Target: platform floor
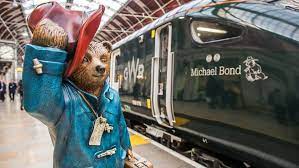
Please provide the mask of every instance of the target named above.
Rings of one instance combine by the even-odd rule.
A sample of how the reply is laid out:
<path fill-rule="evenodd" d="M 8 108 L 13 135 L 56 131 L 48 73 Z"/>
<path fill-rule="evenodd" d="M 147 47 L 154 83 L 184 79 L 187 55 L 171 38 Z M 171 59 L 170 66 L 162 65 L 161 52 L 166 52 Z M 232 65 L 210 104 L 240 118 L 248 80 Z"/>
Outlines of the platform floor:
<path fill-rule="evenodd" d="M 5 102 L 0 102 L 0 168 L 52 168 L 52 160 L 53 148 L 47 128 L 42 123 L 28 115 L 25 111 L 20 111 L 20 105 L 19 98 L 18 96 L 14 102 L 10 102 L 7 98 Z M 154 168 L 186 168 L 199 167 L 197 166 L 192 166 L 188 163 L 177 153 L 170 152 L 156 145 L 152 141 L 133 132 L 131 132 L 131 140 L 134 151 L 140 155 L 150 160 L 154 164 Z"/>
<path fill-rule="evenodd" d="M 155 168 L 204 168 L 204 167 L 180 154 L 146 137 L 130 129 L 129 128 L 130 133 L 130 137 L 132 145 L 133 151 L 140 155 L 141 156 L 146 158 L 153 163 L 154 167 Z"/>
<path fill-rule="evenodd" d="M 53 148 L 47 128 L 42 123 L 28 115 L 25 111 L 20 111 L 20 105 L 19 98 L 18 96 L 14 102 L 10 102 L 7 97 L 5 102 L 0 102 L 0 168 L 21 168 L 19 167 L 28 168 L 52 168 L 52 160 Z"/>

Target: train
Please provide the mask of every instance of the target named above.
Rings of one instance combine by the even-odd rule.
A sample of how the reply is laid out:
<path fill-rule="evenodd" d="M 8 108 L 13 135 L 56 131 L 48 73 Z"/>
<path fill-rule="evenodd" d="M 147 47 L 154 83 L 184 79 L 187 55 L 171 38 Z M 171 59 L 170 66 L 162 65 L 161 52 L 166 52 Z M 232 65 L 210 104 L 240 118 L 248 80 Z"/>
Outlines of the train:
<path fill-rule="evenodd" d="M 247 1 L 237 0 L 229 1 L 207 0 L 194 0 L 171 11 L 113 45 L 113 50 L 111 56 L 110 85 L 120 93 L 123 113 L 129 126 L 163 143 L 170 148 L 183 151 L 193 159 L 207 167 L 218 168 L 227 167 L 298 168 L 299 164 L 299 15 L 298 10 L 286 8 L 261 1 Z"/>

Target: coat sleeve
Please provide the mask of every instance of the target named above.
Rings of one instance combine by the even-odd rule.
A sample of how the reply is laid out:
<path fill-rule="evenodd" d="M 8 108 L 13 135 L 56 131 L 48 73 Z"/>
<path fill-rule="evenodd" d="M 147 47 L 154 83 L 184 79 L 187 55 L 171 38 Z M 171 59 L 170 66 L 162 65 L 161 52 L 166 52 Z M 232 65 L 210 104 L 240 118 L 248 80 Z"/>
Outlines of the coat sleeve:
<path fill-rule="evenodd" d="M 120 119 L 119 123 L 120 129 L 119 128 L 120 132 L 120 138 L 121 138 L 120 140 L 122 148 L 126 151 L 129 149 L 132 149 L 130 139 L 129 133 L 127 127 L 123 113 L 121 109 L 121 103 L 119 103 Z"/>
<path fill-rule="evenodd" d="M 59 119 L 61 115 L 64 110 L 64 100 L 62 88 L 62 81 L 63 73 L 65 69 L 65 63 L 67 55 L 65 51 L 59 49 L 47 47 L 42 47 L 30 44 L 26 45 L 24 65 L 23 76 L 24 105 L 25 110 L 31 115 L 39 120 L 48 126 L 54 126 Z M 33 61 L 36 57 L 42 65 L 42 74 L 37 74 L 35 69 L 32 67 L 34 66 Z"/>

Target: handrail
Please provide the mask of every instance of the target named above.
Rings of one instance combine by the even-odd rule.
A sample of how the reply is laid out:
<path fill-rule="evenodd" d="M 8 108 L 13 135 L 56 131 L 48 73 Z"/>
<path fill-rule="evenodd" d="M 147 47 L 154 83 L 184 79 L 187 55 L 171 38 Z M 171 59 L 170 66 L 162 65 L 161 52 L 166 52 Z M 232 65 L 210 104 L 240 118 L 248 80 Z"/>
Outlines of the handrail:
<path fill-rule="evenodd" d="M 155 96 L 154 91 L 155 93 L 154 89 L 154 85 L 155 73 L 156 66 L 155 68 L 156 60 L 157 62 L 159 58 L 157 57 L 152 57 L 152 61 L 151 74 L 152 78 L 151 83 L 151 95 L 150 97 L 151 101 L 150 105 L 151 103 L 151 108 L 152 116 L 156 118 L 156 116 L 154 104 L 155 104 L 157 100 L 154 100 Z"/>
<path fill-rule="evenodd" d="M 117 57 L 121 56 L 120 55 L 120 50 L 119 48 L 117 49 L 112 51 L 111 55 L 110 68 L 110 81 L 109 81 L 112 88 L 113 88 L 117 91 L 119 91 L 119 80 L 118 78 L 116 83 L 115 79 L 116 63 Z"/>
<path fill-rule="evenodd" d="M 166 110 L 168 119 L 170 126 L 173 126 L 173 124 L 175 121 L 175 117 L 173 111 L 173 95 L 172 91 L 173 85 L 173 64 L 174 54 L 171 50 L 172 32 L 172 26 L 170 25 L 168 25 L 168 30 L 169 28 L 168 34 L 169 32 L 168 44 L 167 67 L 167 71 L 166 88 L 166 98 L 165 96 L 166 102 Z"/>

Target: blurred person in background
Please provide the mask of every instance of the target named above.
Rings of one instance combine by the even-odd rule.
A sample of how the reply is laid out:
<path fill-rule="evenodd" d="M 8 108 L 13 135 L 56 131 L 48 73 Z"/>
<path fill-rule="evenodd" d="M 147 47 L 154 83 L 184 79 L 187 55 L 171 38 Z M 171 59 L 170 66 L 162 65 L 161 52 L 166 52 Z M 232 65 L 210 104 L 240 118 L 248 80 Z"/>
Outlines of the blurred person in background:
<path fill-rule="evenodd" d="M 23 100 L 23 88 L 22 81 L 21 79 L 18 83 L 18 92 L 20 95 L 20 100 L 21 104 L 20 109 L 23 110 L 24 109 Z"/>
<path fill-rule="evenodd" d="M 5 83 L 2 79 L 0 82 L 0 99 L 3 103 L 5 100 L 6 88 L 6 84 Z"/>
<path fill-rule="evenodd" d="M 10 101 L 14 101 L 15 93 L 17 88 L 17 84 L 13 81 L 10 81 L 9 84 L 8 88 L 9 86 L 9 93 Z"/>

